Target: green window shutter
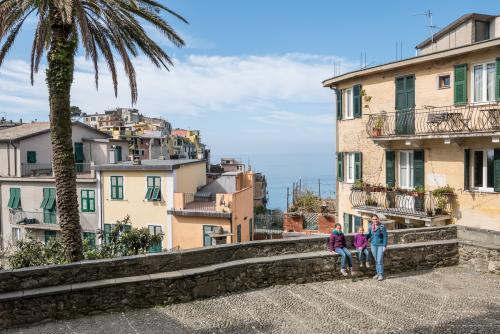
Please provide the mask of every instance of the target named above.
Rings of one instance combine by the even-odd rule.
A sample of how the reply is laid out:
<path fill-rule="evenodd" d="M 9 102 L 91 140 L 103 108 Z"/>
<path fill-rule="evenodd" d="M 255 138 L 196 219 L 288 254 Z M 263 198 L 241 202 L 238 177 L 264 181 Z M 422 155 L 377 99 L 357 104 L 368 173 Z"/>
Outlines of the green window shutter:
<path fill-rule="evenodd" d="M 354 231 L 351 232 L 353 233 L 357 233 L 357 232 L 361 226 L 362 225 L 362 221 L 361 217 L 357 216 L 354 216 Z"/>
<path fill-rule="evenodd" d="M 500 192 L 500 149 L 494 149 L 494 163 L 493 167 L 494 171 L 493 175 L 494 183 L 494 191 L 496 192 Z"/>
<path fill-rule="evenodd" d="M 395 185 L 395 156 L 395 151 L 386 151 L 386 185 L 389 187 L 394 187 Z"/>
<path fill-rule="evenodd" d="M 466 190 L 470 190 L 470 149 L 465 149 L 464 152 L 464 189 Z"/>
<path fill-rule="evenodd" d="M 454 69 L 454 104 L 463 104 L 467 103 L 467 64 L 463 64 L 459 65 L 456 65 Z"/>
<path fill-rule="evenodd" d="M 343 157 L 343 153 L 341 152 L 340 151 L 337 155 L 337 181 L 342 182 L 343 180 L 344 168 Z"/>
<path fill-rule="evenodd" d="M 150 225 L 148 226 L 149 234 L 152 235 L 156 235 L 160 233 L 161 233 L 161 226 Z M 149 253 L 156 253 L 161 252 L 161 242 L 157 242 L 157 243 L 152 244 L 149 249 Z"/>
<path fill-rule="evenodd" d="M 8 207 L 12 209 L 19 209 L 20 207 L 20 188 L 10 188 L 9 192 L 10 192 L 9 202 L 8 203 Z"/>
<path fill-rule="evenodd" d="M 346 234 L 348 231 L 351 219 L 351 215 L 347 213 L 344 213 L 343 218 L 344 216 L 343 223 L 343 229 Z"/>
<path fill-rule="evenodd" d="M 355 180 L 361 180 L 362 178 L 362 153 L 360 152 L 356 152 L 354 153 L 355 165 Z"/>
<path fill-rule="evenodd" d="M 88 246 L 91 248 L 95 248 L 96 244 L 96 234 L 91 232 L 83 232 L 83 239 L 88 241 Z"/>
<path fill-rule="evenodd" d="M 342 98 L 343 90 L 339 89 L 336 90 L 337 94 L 337 120 L 341 120 L 342 119 L 343 103 Z"/>
<path fill-rule="evenodd" d="M 354 118 L 360 118 L 362 115 L 361 87 L 362 86 L 358 84 L 353 86 L 353 112 Z"/>
<path fill-rule="evenodd" d="M 81 211 L 84 212 L 95 212 L 95 191 L 93 190 L 87 190 L 83 189 L 82 191 L 81 189 Z"/>
<path fill-rule="evenodd" d="M 421 186 L 419 187 L 424 187 L 425 181 L 425 170 L 424 166 L 425 162 L 424 155 L 424 150 L 415 150 L 414 153 L 414 187 Z"/>
<path fill-rule="evenodd" d="M 44 232 L 45 245 L 46 244 L 47 244 L 50 239 L 55 239 L 56 237 L 56 231 L 52 231 L 48 230 Z"/>
<path fill-rule="evenodd" d="M 36 151 L 27 151 L 27 163 L 36 163 L 37 161 L 37 156 Z"/>
<path fill-rule="evenodd" d="M 152 187 L 147 187 L 147 191 L 145 197 L 146 200 L 151 200 L 153 191 L 154 188 Z"/>
<path fill-rule="evenodd" d="M 88 210 L 88 200 L 87 191 L 85 190 L 81 190 L 81 211 L 83 212 L 87 212 Z"/>
<path fill-rule="evenodd" d="M 55 201 L 56 197 L 55 190 L 54 188 L 48 188 L 48 192 L 49 198 L 45 207 L 46 211 L 47 210 L 53 211 L 55 208 Z"/>
<path fill-rule="evenodd" d="M 104 241 L 105 243 L 109 243 L 110 241 L 111 228 L 112 228 L 111 224 L 104 224 L 104 228 L 103 233 Z"/>
<path fill-rule="evenodd" d="M 238 243 L 241 242 L 241 224 L 238 224 L 237 227 L 237 241 Z"/>
<path fill-rule="evenodd" d="M 89 212 L 95 212 L 95 191 L 93 190 L 89 190 L 88 193 L 88 206 Z"/>
<path fill-rule="evenodd" d="M 121 176 L 111 176 L 111 199 L 117 199 L 122 200 L 123 198 L 123 177 Z"/>
<path fill-rule="evenodd" d="M 402 110 L 407 108 L 406 98 L 405 89 L 405 78 L 403 77 L 398 77 L 400 78 L 396 78 L 396 83 L 395 81 L 396 86 L 395 107 L 396 110 Z"/>
<path fill-rule="evenodd" d="M 153 191 L 152 197 L 152 201 L 153 200 L 157 201 L 161 199 L 160 194 L 160 187 L 155 187 Z"/>
<path fill-rule="evenodd" d="M 496 73 L 495 86 L 495 90 L 496 100 L 499 101 L 500 101 L 500 57 L 498 58 L 496 58 Z"/>
<path fill-rule="evenodd" d="M 80 163 L 84 162 L 83 143 L 77 142 L 75 142 L 74 145 L 74 151 L 75 161 L 76 163 Z"/>
<path fill-rule="evenodd" d="M 120 146 L 116 146 L 115 151 L 115 161 L 118 162 L 122 161 L 122 147 Z"/>

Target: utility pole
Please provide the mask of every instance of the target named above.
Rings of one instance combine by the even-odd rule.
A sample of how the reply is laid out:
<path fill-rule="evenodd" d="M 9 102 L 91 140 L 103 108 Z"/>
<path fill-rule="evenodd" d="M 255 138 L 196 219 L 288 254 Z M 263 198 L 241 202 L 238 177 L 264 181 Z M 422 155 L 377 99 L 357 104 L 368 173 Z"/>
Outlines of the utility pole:
<path fill-rule="evenodd" d="M 292 191 L 292 204 L 295 204 L 295 188 L 296 190 L 295 182 L 293 182 Z"/>
<path fill-rule="evenodd" d="M 321 195 L 321 183 L 319 178 L 318 181 L 318 193 L 320 200 L 322 196 Z"/>
<path fill-rule="evenodd" d="M 287 201 L 286 208 L 287 212 L 288 212 L 289 204 L 289 187 L 287 187 L 287 192 L 286 203 Z"/>

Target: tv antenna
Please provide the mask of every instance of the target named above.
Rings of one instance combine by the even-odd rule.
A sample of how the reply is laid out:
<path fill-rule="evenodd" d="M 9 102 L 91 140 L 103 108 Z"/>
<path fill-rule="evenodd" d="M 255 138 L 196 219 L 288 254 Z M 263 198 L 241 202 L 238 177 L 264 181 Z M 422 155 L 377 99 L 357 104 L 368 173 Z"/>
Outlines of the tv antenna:
<path fill-rule="evenodd" d="M 425 16 L 427 19 L 427 23 L 426 27 L 429 28 L 430 37 L 431 41 L 431 45 L 435 44 L 434 43 L 434 31 L 441 28 L 437 27 L 439 26 L 433 24 L 433 15 L 430 9 L 425 12 L 426 13 L 418 14 L 413 15 L 416 16 Z"/>

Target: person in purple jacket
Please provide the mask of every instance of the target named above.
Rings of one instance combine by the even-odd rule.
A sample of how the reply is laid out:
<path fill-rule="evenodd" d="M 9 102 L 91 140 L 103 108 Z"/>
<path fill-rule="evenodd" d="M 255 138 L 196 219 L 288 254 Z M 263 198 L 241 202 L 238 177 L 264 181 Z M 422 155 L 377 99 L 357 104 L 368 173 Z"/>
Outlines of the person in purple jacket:
<path fill-rule="evenodd" d="M 355 274 L 352 268 L 352 256 L 350 252 L 346 247 L 346 243 L 344 234 L 343 234 L 341 225 L 338 222 L 335 227 L 330 236 L 329 247 L 330 251 L 334 251 L 341 256 L 341 273 L 343 276 L 347 276 L 346 267 L 346 258 L 348 259 L 351 276 Z"/>
<path fill-rule="evenodd" d="M 369 251 L 367 247 L 368 245 L 368 240 L 364 234 L 364 230 L 363 227 L 360 227 L 357 234 L 356 233 L 353 240 L 353 244 L 356 249 L 357 249 L 358 253 L 358 259 L 360 263 L 360 267 L 362 267 L 364 263 L 366 264 L 366 268 L 370 268 L 369 258 L 370 260 Z"/>

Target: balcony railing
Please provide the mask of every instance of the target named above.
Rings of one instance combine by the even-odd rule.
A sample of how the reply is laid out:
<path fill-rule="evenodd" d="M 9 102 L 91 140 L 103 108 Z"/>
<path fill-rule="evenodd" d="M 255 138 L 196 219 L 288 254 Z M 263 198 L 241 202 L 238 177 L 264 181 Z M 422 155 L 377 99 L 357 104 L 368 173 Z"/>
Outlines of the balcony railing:
<path fill-rule="evenodd" d="M 53 175 L 53 169 L 52 164 L 32 163 L 21 163 L 21 176 L 24 177 L 41 177 L 39 176 L 52 177 Z M 92 173 L 91 167 L 92 163 L 88 162 L 84 162 L 82 163 L 75 163 L 75 170 L 78 176 L 82 177 L 86 175 L 91 177 Z"/>
<path fill-rule="evenodd" d="M 31 211 L 15 210 L 11 210 L 9 214 L 9 220 L 12 225 L 21 225 L 28 229 L 60 229 L 58 218 L 56 212 Z M 84 230 L 92 230 L 97 228 L 97 216 L 95 212 L 82 212 L 80 215 L 80 224 Z"/>
<path fill-rule="evenodd" d="M 432 135 L 461 134 L 486 132 L 495 132 L 500 131 L 500 103 L 494 102 L 489 103 L 471 104 L 460 106 L 425 107 L 421 109 L 417 109 L 413 108 L 389 113 L 387 112 L 369 115 L 369 119 L 366 128 L 369 137 L 374 138 L 383 138 L 405 136 L 421 136 Z"/>
<path fill-rule="evenodd" d="M 216 211 L 216 199 L 215 195 L 211 194 L 200 194 L 184 193 L 183 196 L 184 206 L 184 210 L 205 211 Z"/>
<path fill-rule="evenodd" d="M 367 211 L 379 212 L 390 215 L 397 215 L 419 217 L 432 217 L 446 215 L 450 215 L 452 208 L 452 195 L 443 195 L 435 196 L 430 192 L 424 193 L 392 191 L 380 191 L 352 190 L 350 196 L 350 201 L 353 208 L 358 209 L 363 209 Z"/>

